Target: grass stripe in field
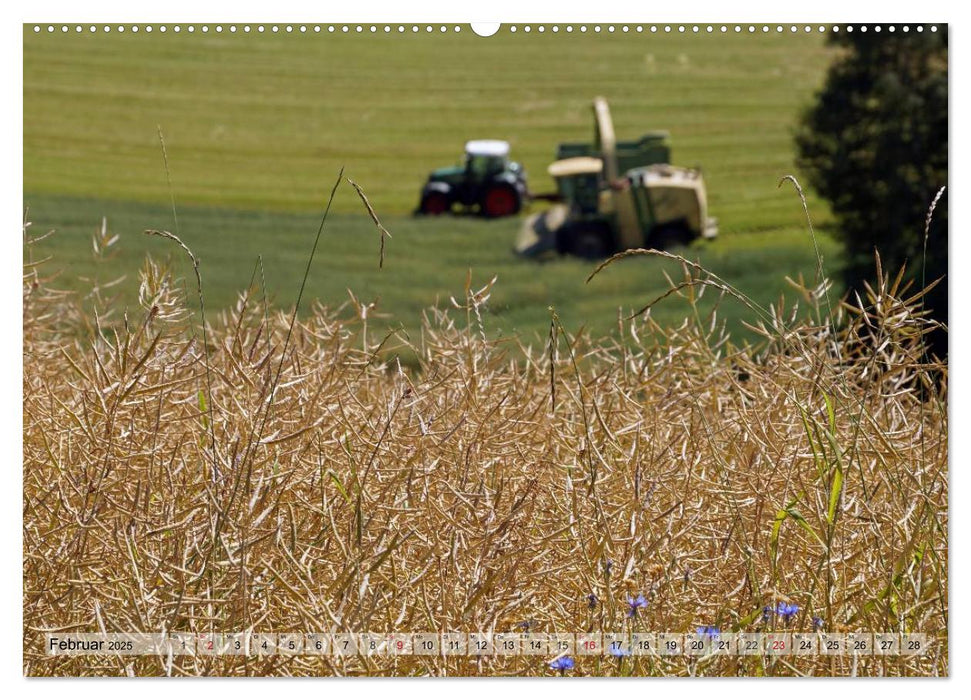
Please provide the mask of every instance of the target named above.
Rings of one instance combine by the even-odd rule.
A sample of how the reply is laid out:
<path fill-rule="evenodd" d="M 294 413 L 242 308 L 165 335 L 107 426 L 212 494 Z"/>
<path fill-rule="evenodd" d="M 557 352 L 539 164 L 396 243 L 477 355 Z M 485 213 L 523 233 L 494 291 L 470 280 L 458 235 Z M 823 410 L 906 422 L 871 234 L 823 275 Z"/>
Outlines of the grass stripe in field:
<path fill-rule="evenodd" d="M 642 257 L 621 261 L 588 284 L 584 282 L 594 265 L 576 259 L 562 259 L 542 264 L 515 257 L 511 251 L 519 220 L 381 218 L 394 237 L 387 241 L 384 269 L 378 270 L 379 236 L 356 194 L 345 184 L 336 201 L 357 203 L 357 212 L 331 215 L 308 284 L 308 295 L 332 306 L 348 301 L 348 288 L 362 301 L 378 300 L 378 312 L 391 315 L 374 323 L 417 329 L 422 311 L 436 302 L 447 305 L 450 295 L 462 300 L 469 268 L 478 287 L 498 274 L 498 282 L 483 318 L 490 334 L 518 333 L 538 346 L 545 339 L 549 324 L 548 306 L 553 305 L 568 329 L 586 325 L 597 334 L 616 328 L 618 307 L 631 312 L 668 289 L 662 270 L 678 278 L 677 266 Z M 118 288 L 123 304 L 137 304 L 138 270 L 146 254 L 172 261 L 192 285 L 192 271 L 174 249 L 141 233 L 147 228 L 173 228 L 170 205 L 27 194 L 25 198 L 34 236 L 52 229 L 57 232 L 34 248 L 35 258 L 53 254 L 49 268 L 63 271 L 55 286 L 89 291 L 92 278 L 102 283 L 125 274 L 128 278 Z M 180 235 L 201 260 L 208 309 L 215 311 L 229 306 L 249 281 L 257 255 L 264 255 L 267 288 L 279 307 L 292 305 L 320 214 L 316 213 L 283 213 L 179 205 Z M 792 226 L 731 235 L 689 248 L 686 252 L 760 303 L 773 303 L 787 287 L 784 276 L 812 278 L 816 264 L 808 233 L 799 227 L 797 206 L 790 194 L 772 189 L 794 211 Z M 106 263 L 95 264 L 90 240 L 105 215 L 110 232 L 121 234 L 118 256 Z M 679 324 L 690 307 L 675 297 L 658 304 L 653 315 L 664 324 Z M 718 311 L 740 333 L 739 319 L 752 320 L 750 312 L 727 300 Z M 839 261 L 839 247 L 824 234 L 820 242 L 830 271 Z M 706 310 L 715 301 L 713 290 L 708 290 L 700 306 Z"/>

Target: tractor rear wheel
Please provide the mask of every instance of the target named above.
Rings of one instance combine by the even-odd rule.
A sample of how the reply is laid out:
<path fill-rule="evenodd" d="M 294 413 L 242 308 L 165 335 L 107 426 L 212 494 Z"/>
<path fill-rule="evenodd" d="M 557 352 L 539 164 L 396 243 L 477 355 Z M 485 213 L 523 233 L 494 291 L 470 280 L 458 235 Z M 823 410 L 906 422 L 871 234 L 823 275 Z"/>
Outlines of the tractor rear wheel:
<path fill-rule="evenodd" d="M 495 218 L 511 216 L 519 212 L 522 204 L 518 193 L 512 186 L 501 184 L 488 186 L 484 194 L 481 204 L 481 211 L 486 217 Z"/>
<path fill-rule="evenodd" d="M 449 211 L 451 207 L 449 199 L 444 193 L 438 192 L 428 192 L 422 199 L 420 206 L 420 211 L 422 214 L 434 216 L 443 214 Z"/>
<path fill-rule="evenodd" d="M 680 247 L 686 246 L 691 242 L 692 238 L 691 232 L 685 225 L 677 224 L 672 224 L 659 227 L 651 232 L 647 240 L 648 246 L 652 248 L 665 251 Z"/>
<path fill-rule="evenodd" d="M 558 247 L 561 251 L 589 260 L 601 259 L 607 256 L 612 249 L 610 233 L 606 227 L 594 224 L 578 224 L 565 227 L 561 232 Z"/>

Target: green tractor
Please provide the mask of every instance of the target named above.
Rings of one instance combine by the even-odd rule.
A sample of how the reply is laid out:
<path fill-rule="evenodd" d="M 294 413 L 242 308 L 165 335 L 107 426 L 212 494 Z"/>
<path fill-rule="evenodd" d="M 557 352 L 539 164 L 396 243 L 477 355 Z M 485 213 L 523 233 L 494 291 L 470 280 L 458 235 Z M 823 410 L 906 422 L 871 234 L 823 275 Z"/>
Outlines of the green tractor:
<path fill-rule="evenodd" d="M 645 247 L 664 249 L 687 244 L 698 237 L 711 238 L 717 236 L 717 221 L 708 216 L 706 187 L 700 170 L 669 165 L 670 153 L 666 132 L 650 132 L 636 142 L 616 142 L 607 100 L 598 97 L 594 102 L 595 144 L 562 144 L 557 151 L 558 160 L 549 166 L 548 171 L 556 183 L 558 204 L 526 220 L 517 241 L 516 250 L 521 256 L 536 257 L 553 252 L 597 259 L 625 249 Z"/>
<path fill-rule="evenodd" d="M 435 170 L 429 175 L 428 180 L 422 189 L 420 201 L 416 214 L 431 215 L 440 215 L 458 210 L 464 213 L 478 213 L 489 218 L 512 216 L 519 213 L 529 197 L 524 168 L 518 163 L 509 160 L 509 143 L 497 140 L 474 140 L 466 143 L 464 164 Z"/>

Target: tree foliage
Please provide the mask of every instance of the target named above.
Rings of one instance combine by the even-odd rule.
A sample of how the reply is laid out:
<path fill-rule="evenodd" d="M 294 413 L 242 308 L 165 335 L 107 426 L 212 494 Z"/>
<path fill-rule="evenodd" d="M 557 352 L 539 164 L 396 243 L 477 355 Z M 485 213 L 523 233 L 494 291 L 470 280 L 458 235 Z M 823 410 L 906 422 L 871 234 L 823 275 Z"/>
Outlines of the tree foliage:
<path fill-rule="evenodd" d="M 875 250 L 879 251 L 885 270 L 894 271 L 907 264 L 907 275 L 918 283 L 943 277 L 947 271 L 947 194 L 939 201 L 925 242 L 925 222 L 928 208 L 942 186 L 948 183 L 948 59 L 946 27 L 904 32 L 902 25 L 880 31 L 830 32 L 829 41 L 840 49 L 814 105 L 803 115 L 796 137 L 800 168 L 809 175 L 810 184 L 831 203 L 848 256 L 844 275 L 849 288 L 861 289 L 863 282 L 875 278 Z M 924 300 L 934 319 L 947 323 L 947 279 L 943 280 Z M 940 333 L 935 340 L 936 351 L 946 353 L 946 336 Z"/>

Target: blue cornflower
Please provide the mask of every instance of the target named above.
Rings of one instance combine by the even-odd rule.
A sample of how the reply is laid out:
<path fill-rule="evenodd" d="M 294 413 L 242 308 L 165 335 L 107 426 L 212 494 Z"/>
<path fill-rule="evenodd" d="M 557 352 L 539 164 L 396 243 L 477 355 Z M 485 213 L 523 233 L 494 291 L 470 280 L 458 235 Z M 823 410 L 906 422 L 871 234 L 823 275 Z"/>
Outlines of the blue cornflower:
<path fill-rule="evenodd" d="M 776 613 L 783 619 L 784 623 L 789 623 L 799 610 L 799 605 L 783 602 L 777 604 Z"/>
<path fill-rule="evenodd" d="M 589 610 L 594 610 L 596 607 L 599 601 L 598 597 L 593 593 L 586 596 L 587 603 Z"/>
<path fill-rule="evenodd" d="M 762 623 L 768 623 L 773 615 L 775 611 L 771 606 L 767 605 L 763 608 L 762 615 Z"/>
<path fill-rule="evenodd" d="M 702 626 L 697 628 L 697 634 L 702 637 L 706 636 L 710 639 L 714 639 L 720 635 L 720 632 L 719 628 L 712 626 Z"/>
<path fill-rule="evenodd" d="M 574 660 L 569 656 L 563 656 L 556 659 L 549 664 L 549 667 L 553 670 L 560 671 L 561 675 L 568 670 L 572 670 L 574 668 L 575 664 Z"/>
<path fill-rule="evenodd" d="M 817 616 L 812 617 L 812 622 L 814 631 L 819 632 L 823 630 L 825 626 L 825 621 L 821 618 Z"/>
<path fill-rule="evenodd" d="M 647 601 L 643 594 L 637 594 L 639 595 L 635 598 L 629 595 L 627 597 L 627 602 L 630 609 L 628 613 L 628 617 L 631 618 L 635 617 L 639 608 L 647 608 Z"/>

